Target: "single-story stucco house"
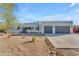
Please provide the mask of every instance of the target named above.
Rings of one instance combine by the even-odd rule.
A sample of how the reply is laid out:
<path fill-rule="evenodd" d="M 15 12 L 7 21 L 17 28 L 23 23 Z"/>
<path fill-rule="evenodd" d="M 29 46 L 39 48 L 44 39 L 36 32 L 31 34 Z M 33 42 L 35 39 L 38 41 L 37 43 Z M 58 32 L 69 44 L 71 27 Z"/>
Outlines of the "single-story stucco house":
<path fill-rule="evenodd" d="M 40 22 L 28 23 L 20 24 L 19 29 L 14 29 L 10 31 L 12 32 L 25 33 L 33 33 L 31 32 L 35 33 L 48 34 L 52 34 L 65 33 L 73 33 L 73 21 L 38 21 Z"/>

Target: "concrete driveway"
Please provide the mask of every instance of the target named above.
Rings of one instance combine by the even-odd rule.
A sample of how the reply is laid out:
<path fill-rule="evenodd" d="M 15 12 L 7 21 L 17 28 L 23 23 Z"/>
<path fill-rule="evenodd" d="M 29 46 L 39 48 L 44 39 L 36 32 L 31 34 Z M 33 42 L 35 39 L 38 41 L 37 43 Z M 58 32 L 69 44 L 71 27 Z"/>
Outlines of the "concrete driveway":
<path fill-rule="evenodd" d="M 61 34 L 57 35 L 47 36 L 48 38 L 55 47 L 56 48 L 79 48 L 79 34 L 64 34 L 60 35 Z"/>

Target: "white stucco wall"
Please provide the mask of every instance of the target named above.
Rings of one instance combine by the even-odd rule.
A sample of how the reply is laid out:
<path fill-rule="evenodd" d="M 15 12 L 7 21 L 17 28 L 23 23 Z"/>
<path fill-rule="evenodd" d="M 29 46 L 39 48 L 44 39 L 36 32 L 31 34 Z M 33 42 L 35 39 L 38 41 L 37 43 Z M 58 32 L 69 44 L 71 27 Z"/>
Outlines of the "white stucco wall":
<path fill-rule="evenodd" d="M 54 35 L 55 33 L 55 26 L 52 26 L 53 32 Z"/>
<path fill-rule="evenodd" d="M 73 33 L 73 26 L 70 26 L 70 33 Z"/>

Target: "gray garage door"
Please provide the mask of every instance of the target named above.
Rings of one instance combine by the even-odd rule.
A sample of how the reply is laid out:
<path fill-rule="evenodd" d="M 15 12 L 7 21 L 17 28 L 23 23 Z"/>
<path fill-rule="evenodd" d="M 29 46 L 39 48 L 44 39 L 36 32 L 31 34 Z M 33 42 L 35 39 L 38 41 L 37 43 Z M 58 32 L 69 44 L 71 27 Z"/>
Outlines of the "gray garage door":
<path fill-rule="evenodd" d="M 70 33 L 70 26 L 56 26 L 55 28 L 55 32 L 58 33 Z"/>
<path fill-rule="evenodd" d="M 52 26 L 44 26 L 44 33 L 48 34 L 52 34 Z"/>

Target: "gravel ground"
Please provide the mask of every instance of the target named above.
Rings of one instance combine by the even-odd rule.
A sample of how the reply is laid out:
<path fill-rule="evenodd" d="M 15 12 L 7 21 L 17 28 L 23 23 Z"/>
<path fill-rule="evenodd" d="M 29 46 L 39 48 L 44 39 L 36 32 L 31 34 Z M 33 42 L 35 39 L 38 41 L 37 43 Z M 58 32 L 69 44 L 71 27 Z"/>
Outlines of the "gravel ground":
<path fill-rule="evenodd" d="M 32 42 L 32 36 L 12 36 L 7 38 L 6 35 L 2 35 L 4 36 L 0 36 L 0 55 L 3 56 L 48 56 L 49 54 L 49 50 L 45 42 L 43 37 L 38 37 L 38 36 L 34 38 L 36 38 L 36 42 Z"/>

